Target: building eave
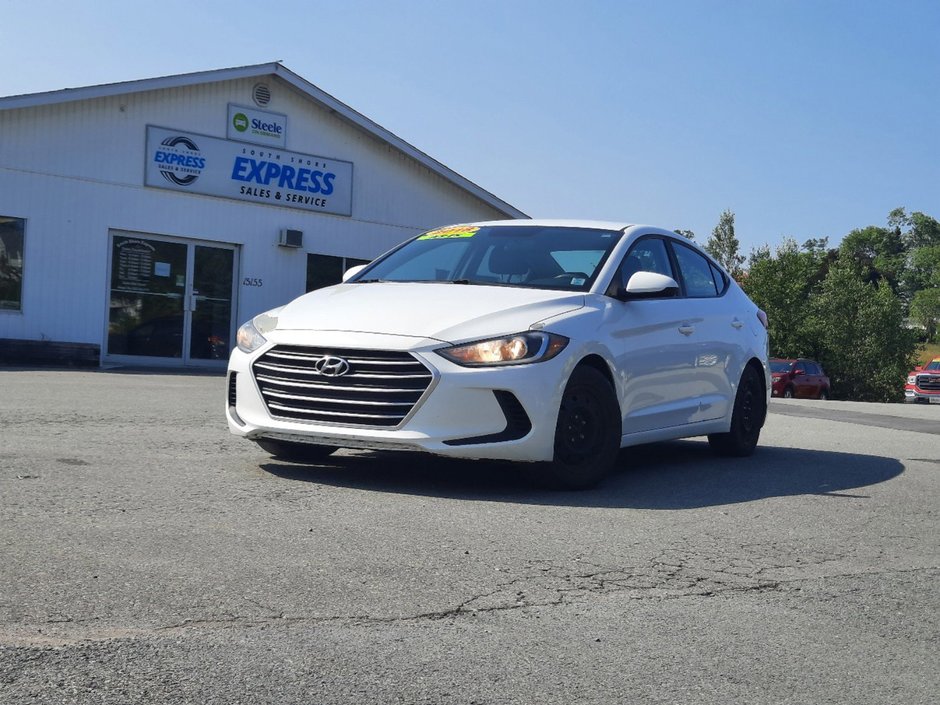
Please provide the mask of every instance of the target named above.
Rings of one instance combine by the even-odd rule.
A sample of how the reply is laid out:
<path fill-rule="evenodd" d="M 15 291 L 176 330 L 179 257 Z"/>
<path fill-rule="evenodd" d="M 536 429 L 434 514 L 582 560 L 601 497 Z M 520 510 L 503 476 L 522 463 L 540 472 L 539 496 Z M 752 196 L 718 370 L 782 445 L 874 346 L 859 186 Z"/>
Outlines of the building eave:
<path fill-rule="evenodd" d="M 314 102 L 363 132 L 376 138 L 417 162 L 432 172 L 506 216 L 512 218 L 529 218 L 526 214 L 425 153 L 277 62 L 213 70 L 177 75 L 5 97 L 0 98 L 0 111 L 47 106 L 70 102 L 106 98 L 142 92 L 186 87 L 249 78 L 274 77 L 288 84 Z"/>

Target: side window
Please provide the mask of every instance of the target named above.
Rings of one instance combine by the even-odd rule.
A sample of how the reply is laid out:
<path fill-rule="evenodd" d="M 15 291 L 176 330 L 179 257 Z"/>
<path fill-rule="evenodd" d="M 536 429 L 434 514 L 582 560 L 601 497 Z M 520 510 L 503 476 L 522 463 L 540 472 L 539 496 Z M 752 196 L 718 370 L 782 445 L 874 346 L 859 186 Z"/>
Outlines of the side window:
<path fill-rule="evenodd" d="M 715 297 L 719 295 L 719 290 L 712 273 L 713 268 L 709 261 L 697 252 L 688 247 L 675 242 L 674 249 L 679 270 L 685 286 L 686 296 L 698 298 L 707 297 Z"/>
<path fill-rule="evenodd" d="M 25 220 L 0 215 L 0 310 L 9 310 L 18 311 L 22 310 L 22 288 Z"/>
<path fill-rule="evenodd" d="M 614 282 L 626 286 L 631 276 L 639 271 L 645 271 L 658 273 L 675 278 L 664 241 L 658 238 L 645 238 L 636 243 L 626 256 L 621 264 Z"/>
<path fill-rule="evenodd" d="M 727 278 L 714 264 L 710 263 L 713 278 L 717 288 L 718 294 L 719 295 L 723 294 L 728 286 L 728 282 Z"/>

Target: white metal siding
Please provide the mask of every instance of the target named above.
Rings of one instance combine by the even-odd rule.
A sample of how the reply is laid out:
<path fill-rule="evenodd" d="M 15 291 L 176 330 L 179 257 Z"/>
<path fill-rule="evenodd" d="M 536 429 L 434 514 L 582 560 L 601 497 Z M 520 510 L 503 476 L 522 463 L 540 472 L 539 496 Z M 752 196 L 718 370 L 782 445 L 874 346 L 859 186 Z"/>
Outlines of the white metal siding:
<path fill-rule="evenodd" d="M 240 244 L 241 277 L 263 278 L 264 287 L 239 287 L 238 321 L 291 299 L 305 289 L 306 251 L 370 259 L 421 230 L 447 223 L 500 218 L 503 214 L 388 145 L 341 120 L 284 82 L 271 78 L 272 100 L 266 109 L 288 115 L 287 149 L 354 162 L 352 218 L 144 187 L 145 127 L 149 124 L 225 138 L 228 102 L 251 106 L 251 90 L 258 79 L 246 79 L 35 107 L 0 111 L 0 214 L 27 218 L 24 260 L 23 313 L 0 312 L 0 338 L 44 339 L 101 344 L 105 334 L 108 286 L 109 230 L 119 230 Z M 277 248 L 277 232 L 285 227 L 304 231 L 304 251 Z"/>

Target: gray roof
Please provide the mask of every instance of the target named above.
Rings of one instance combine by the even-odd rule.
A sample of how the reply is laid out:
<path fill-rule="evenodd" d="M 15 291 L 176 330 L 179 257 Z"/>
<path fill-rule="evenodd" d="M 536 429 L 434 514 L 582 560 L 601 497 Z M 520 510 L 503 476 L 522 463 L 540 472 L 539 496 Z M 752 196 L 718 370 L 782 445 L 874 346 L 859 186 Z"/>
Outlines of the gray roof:
<path fill-rule="evenodd" d="M 385 142 L 402 153 L 410 157 L 431 171 L 510 218 L 528 218 L 526 214 L 451 169 L 288 69 L 278 62 L 253 65 L 107 84 L 0 98 L 0 110 L 28 108 L 68 102 L 116 96 L 139 92 L 192 86 L 201 84 L 249 78 L 274 77 L 285 82 L 307 96 L 315 103 L 325 108 L 355 127 Z"/>

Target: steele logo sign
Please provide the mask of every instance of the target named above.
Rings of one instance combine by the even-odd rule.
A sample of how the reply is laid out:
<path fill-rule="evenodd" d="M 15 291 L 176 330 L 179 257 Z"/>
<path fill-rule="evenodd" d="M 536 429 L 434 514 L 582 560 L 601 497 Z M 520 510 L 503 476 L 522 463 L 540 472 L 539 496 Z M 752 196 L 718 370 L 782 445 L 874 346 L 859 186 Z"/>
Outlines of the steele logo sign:
<path fill-rule="evenodd" d="M 244 113 L 236 113 L 232 120 L 232 124 L 235 129 L 239 132 L 243 133 L 247 130 L 249 125 L 249 121 L 247 117 Z"/>
<path fill-rule="evenodd" d="M 286 147 L 287 115 L 258 110 L 244 106 L 229 104 L 228 109 L 228 118 L 227 135 L 229 139 L 279 147 Z"/>

